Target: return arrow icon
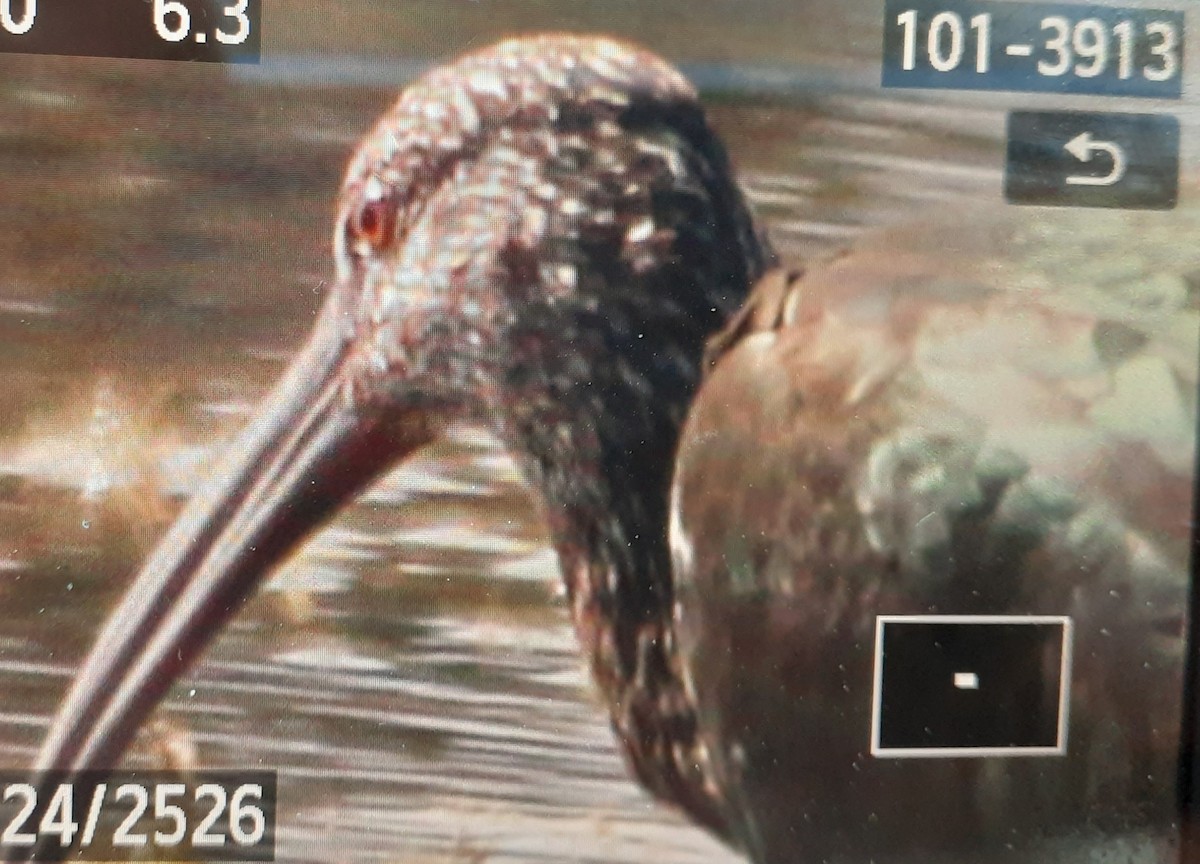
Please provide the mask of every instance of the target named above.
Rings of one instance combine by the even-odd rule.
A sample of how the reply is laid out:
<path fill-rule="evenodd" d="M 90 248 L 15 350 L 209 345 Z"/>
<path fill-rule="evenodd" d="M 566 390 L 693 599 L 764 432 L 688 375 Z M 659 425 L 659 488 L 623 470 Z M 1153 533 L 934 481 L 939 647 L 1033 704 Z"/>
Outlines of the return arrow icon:
<path fill-rule="evenodd" d="M 1070 185 L 1101 186 L 1111 186 L 1120 181 L 1126 173 L 1126 159 L 1123 149 L 1114 142 L 1093 139 L 1092 133 L 1085 131 L 1076 136 L 1064 145 L 1064 149 L 1084 164 L 1091 162 L 1095 154 L 1101 152 L 1108 153 L 1112 161 L 1112 169 L 1105 175 L 1098 176 L 1086 175 L 1068 175 L 1064 181 Z"/>

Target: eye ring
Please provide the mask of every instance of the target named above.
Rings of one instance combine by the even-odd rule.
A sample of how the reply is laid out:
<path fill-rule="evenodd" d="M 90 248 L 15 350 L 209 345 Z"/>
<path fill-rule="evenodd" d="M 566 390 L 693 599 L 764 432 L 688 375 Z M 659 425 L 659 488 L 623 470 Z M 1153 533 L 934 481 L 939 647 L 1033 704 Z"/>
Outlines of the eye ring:
<path fill-rule="evenodd" d="M 377 250 L 389 246 L 395 236 L 396 210 L 394 202 L 385 197 L 366 200 L 357 205 L 348 222 L 349 231 L 354 240 L 364 242 Z"/>

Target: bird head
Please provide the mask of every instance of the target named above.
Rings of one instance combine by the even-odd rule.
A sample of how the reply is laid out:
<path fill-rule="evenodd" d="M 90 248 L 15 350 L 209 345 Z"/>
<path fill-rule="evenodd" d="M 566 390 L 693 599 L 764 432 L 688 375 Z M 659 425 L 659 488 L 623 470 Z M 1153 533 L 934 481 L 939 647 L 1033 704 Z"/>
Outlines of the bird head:
<path fill-rule="evenodd" d="M 432 419 L 467 418 L 505 428 L 595 419 L 619 397 L 628 413 L 646 402 L 680 415 L 698 371 L 698 348 L 742 298 L 765 257 L 719 142 L 710 131 L 691 85 L 673 67 L 650 53 L 609 39 L 552 35 L 508 41 L 434 71 L 412 85 L 360 144 L 343 182 L 334 241 L 338 278 L 325 316 L 339 318 L 346 357 L 342 378 L 364 408 L 419 405 Z"/>

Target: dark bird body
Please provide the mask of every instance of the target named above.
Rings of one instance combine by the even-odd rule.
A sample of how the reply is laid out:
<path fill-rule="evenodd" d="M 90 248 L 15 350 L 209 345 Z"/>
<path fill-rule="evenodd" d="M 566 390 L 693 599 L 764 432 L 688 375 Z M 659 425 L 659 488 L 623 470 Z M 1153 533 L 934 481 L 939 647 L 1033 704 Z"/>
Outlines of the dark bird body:
<path fill-rule="evenodd" d="M 275 563 L 379 474 L 463 419 L 493 429 L 541 495 L 578 635 L 634 774 L 653 792 L 761 862 L 897 860 L 1076 861 L 1116 832 L 1143 844 L 1130 861 L 1166 861 L 1182 674 L 1182 605 L 1189 537 L 1191 442 L 1171 428 L 1150 439 L 1103 419 L 1124 367 L 1166 340 L 1161 316 L 1122 321 L 1134 346 L 1124 353 L 1095 338 L 1099 314 L 1030 292 L 998 290 L 995 264 L 954 247 L 893 257 L 845 256 L 800 278 L 777 267 L 689 84 L 665 62 L 631 46 L 599 38 L 547 36 L 506 42 L 433 71 L 411 86 L 357 149 L 343 185 L 334 242 L 338 273 L 311 340 L 207 489 L 196 496 L 157 549 L 99 639 L 54 723 L 37 764 L 80 769 L 115 764 L 149 711 Z M 1019 760 L 882 760 L 867 753 L 875 615 L 904 613 L 1071 614 L 1077 634 L 1069 757 Z"/>

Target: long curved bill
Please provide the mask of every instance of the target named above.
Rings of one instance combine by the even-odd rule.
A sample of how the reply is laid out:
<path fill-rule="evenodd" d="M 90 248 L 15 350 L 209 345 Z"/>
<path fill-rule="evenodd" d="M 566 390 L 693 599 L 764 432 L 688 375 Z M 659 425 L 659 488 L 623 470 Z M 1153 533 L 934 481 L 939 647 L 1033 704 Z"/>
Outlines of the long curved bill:
<path fill-rule="evenodd" d="M 386 468 L 430 439 L 427 423 L 418 411 L 388 410 L 387 416 L 366 414 L 347 398 L 345 371 L 350 348 L 341 319 L 331 301 L 308 344 L 245 431 L 217 475 L 188 505 L 157 547 L 100 634 L 52 724 L 34 768 L 80 770 L 114 767 L 146 716 L 176 679 L 197 657 L 263 577 L 307 535 Z"/>

